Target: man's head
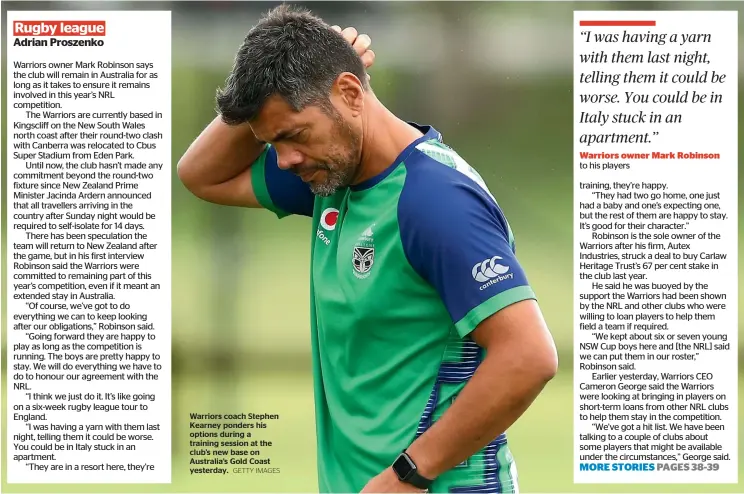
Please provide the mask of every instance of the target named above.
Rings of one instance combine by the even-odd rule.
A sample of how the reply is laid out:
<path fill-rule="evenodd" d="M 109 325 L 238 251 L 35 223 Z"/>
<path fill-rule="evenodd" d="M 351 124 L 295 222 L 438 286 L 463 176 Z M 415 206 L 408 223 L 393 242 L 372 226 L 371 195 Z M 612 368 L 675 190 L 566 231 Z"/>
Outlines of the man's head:
<path fill-rule="evenodd" d="M 338 32 L 305 10 L 282 5 L 267 13 L 247 35 L 235 58 L 234 66 L 223 89 L 218 92 L 217 105 L 224 121 L 229 124 L 249 123 L 259 139 L 273 144 L 278 152 L 280 166 L 301 176 L 317 195 L 330 195 L 340 187 L 348 186 L 357 174 L 361 155 L 362 133 L 361 117 L 364 107 L 365 92 L 369 89 L 364 65 L 358 53 Z"/>

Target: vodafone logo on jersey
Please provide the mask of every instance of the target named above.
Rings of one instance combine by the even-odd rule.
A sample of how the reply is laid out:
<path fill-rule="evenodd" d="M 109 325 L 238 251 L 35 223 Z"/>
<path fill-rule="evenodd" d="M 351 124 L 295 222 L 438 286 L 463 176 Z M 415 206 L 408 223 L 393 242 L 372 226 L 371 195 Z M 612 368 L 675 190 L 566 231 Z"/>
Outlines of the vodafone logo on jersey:
<path fill-rule="evenodd" d="M 326 208 L 322 213 L 320 219 L 320 225 L 325 229 L 331 231 L 335 229 L 339 214 L 339 210 L 334 208 Z"/>

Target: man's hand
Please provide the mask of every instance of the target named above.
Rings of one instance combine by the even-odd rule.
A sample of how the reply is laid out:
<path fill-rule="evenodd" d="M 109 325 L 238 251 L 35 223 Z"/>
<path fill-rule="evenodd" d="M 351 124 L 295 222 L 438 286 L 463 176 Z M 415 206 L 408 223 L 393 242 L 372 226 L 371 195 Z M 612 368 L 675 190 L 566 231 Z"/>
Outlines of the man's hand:
<path fill-rule="evenodd" d="M 361 492 L 364 493 L 384 493 L 405 492 L 409 493 L 420 492 L 428 492 L 425 490 L 419 489 L 409 484 L 400 481 L 390 466 L 380 474 L 370 480 Z"/>
<path fill-rule="evenodd" d="M 348 42 L 352 45 L 361 58 L 365 68 L 369 69 L 373 65 L 375 57 L 375 53 L 369 48 L 371 44 L 371 38 L 365 34 L 358 34 L 358 31 L 352 27 L 348 27 L 342 30 L 339 26 L 335 25 L 331 28 L 340 33 L 344 38 Z M 370 77 L 368 73 L 368 80 Z"/>

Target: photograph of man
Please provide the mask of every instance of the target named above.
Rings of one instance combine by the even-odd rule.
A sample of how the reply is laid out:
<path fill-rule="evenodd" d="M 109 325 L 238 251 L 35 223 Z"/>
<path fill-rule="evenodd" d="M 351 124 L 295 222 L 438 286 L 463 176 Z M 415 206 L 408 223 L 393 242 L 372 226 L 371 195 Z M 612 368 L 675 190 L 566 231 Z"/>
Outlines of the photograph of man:
<path fill-rule="evenodd" d="M 498 203 L 477 171 L 449 146 L 434 126 L 405 121 L 388 110 L 373 92 L 367 70 L 375 61 L 369 36 L 330 25 L 303 8 L 281 5 L 266 13 L 248 33 L 235 56 L 233 69 L 217 96 L 218 116 L 202 131 L 179 161 L 178 174 L 185 187 L 199 199 L 222 205 L 267 209 L 280 218 L 295 215 L 308 217 L 311 236 L 310 321 L 312 348 L 319 491 L 329 492 L 518 492 L 517 465 L 508 445 L 506 431 L 523 414 L 557 372 L 557 351 L 524 270 L 516 256 L 514 233 Z"/>

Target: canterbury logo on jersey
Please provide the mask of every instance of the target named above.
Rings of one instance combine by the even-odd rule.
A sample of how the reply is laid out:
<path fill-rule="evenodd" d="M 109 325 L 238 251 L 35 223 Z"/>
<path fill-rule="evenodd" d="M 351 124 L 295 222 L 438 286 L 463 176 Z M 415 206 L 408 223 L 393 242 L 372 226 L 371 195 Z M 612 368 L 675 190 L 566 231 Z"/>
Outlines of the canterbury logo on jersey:
<path fill-rule="evenodd" d="M 509 267 L 498 263 L 497 261 L 503 259 L 498 256 L 493 256 L 493 257 L 485 260 L 474 265 L 472 269 L 472 275 L 475 280 L 479 282 L 485 282 L 498 276 L 506 273 L 509 271 Z"/>
<path fill-rule="evenodd" d="M 479 287 L 480 291 L 484 290 L 493 285 L 505 280 L 514 278 L 514 274 L 509 272 L 510 267 L 499 263 L 498 261 L 503 259 L 499 256 L 494 256 L 490 258 L 478 263 L 473 266 L 471 274 L 476 281 L 484 284 Z"/>

